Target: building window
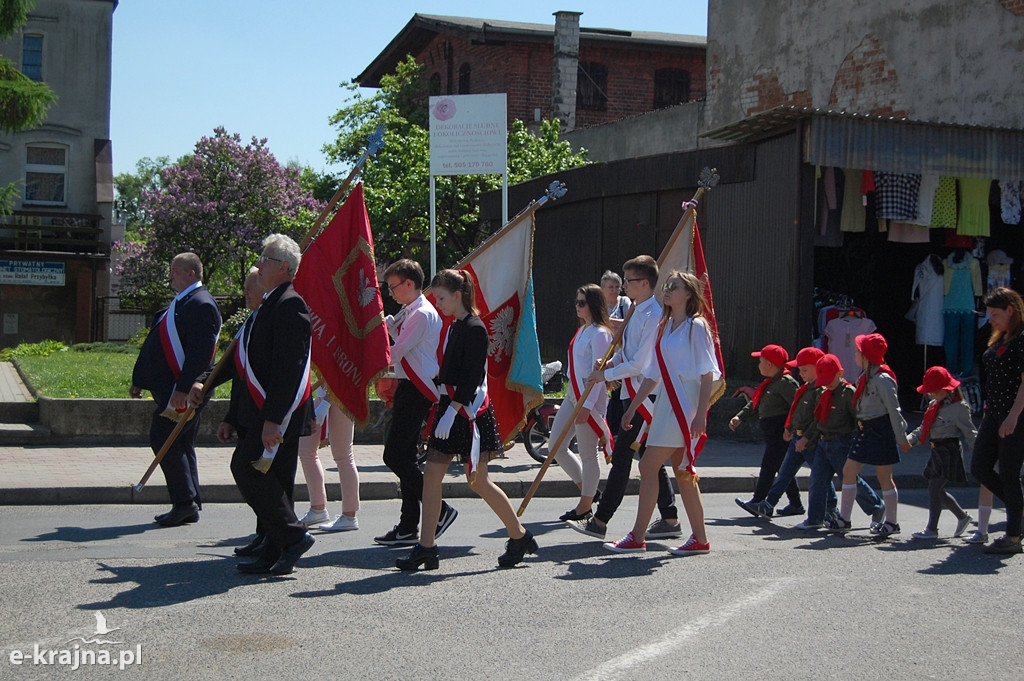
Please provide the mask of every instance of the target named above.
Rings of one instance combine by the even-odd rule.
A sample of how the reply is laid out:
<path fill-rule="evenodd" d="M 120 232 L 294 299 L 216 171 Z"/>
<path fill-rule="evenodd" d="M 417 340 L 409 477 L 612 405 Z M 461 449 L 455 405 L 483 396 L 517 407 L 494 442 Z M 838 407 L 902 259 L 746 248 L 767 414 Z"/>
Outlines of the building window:
<path fill-rule="evenodd" d="M 23 35 L 22 67 L 21 70 L 26 76 L 35 81 L 42 81 L 42 53 L 43 37 L 38 35 Z"/>
<path fill-rule="evenodd" d="M 607 110 L 607 89 L 608 71 L 605 65 L 595 62 L 579 62 L 577 78 L 577 108 L 590 110 L 603 111 Z"/>
<path fill-rule="evenodd" d="M 461 65 L 459 69 L 459 94 L 471 94 L 471 65 L 467 62 Z"/>
<path fill-rule="evenodd" d="M 38 205 L 66 205 L 65 193 L 67 170 L 67 148 L 58 146 L 27 146 L 24 202 Z"/>
<path fill-rule="evenodd" d="M 437 96 L 441 94 L 441 76 L 439 72 L 434 72 L 430 77 L 428 83 L 428 92 L 429 96 Z"/>
<path fill-rule="evenodd" d="M 688 71 L 672 68 L 663 68 L 655 70 L 654 85 L 654 108 L 657 109 L 690 101 L 690 75 Z"/>

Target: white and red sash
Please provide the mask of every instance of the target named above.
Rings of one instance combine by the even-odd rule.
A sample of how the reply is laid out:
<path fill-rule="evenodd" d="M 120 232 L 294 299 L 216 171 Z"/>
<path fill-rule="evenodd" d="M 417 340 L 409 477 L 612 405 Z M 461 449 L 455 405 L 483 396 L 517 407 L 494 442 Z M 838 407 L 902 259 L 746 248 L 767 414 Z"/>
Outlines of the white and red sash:
<path fill-rule="evenodd" d="M 440 393 L 432 378 L 422 375 L 422 371 L 416 369 L 407 357 L 403 357 L 399 363 L 408 378 L 424 397 L 433 403 L 438 402 Z M 400 334 L 404 319 L 397 324 L 396 332 Z"/>
<path fill-rule="evenodd" d="M 684 470 L 697 480 L 695 465 L 696 460 L 703 448 L 707 438 L 706 432 L 699 437 L 696 443 L 692 442 L 689 424 L 690 417 L 685 413 L 682 404 L 682 400 L 685 393 L 679 376 L 674 372 L 669 371 L 662 350 L 661 343 L 664 331 L 666 320 L 660 322 L 655 348 L 656 356 L 664 388 L 663 399 L 668 399 L 673 412 L 681 429 L 684 442 L 684 452 L 682 460 L 678 464 L 673 456 L 673 465 L 680 471 Z"/>
<path fill-rule="evenodd" d="M 476 422 L 477 417 L 485 411 L 490 405 L 487 389 L 487 379 L 485 374 L 483 381 L 477 388 L 472 404 L 462 406 L 457 412 L 469 421 L 472 434 L 472 442 L 469 461 L 466 465 L 467 477 L 471 482 L 479 465 L 481 449 L 481 437 Z M 442 385 L 443 389 L 450 399 L 454 399 L 456 388 L 450 385 Z"/>
<path fill-rule="evenodd" d="M 239 375 L 244 378 L 246 386 L 258 409 L 262 409 L 265 403 L 266 392 L 256 376 L 248 357 L 248 349 L 249 335 L 244 332 L 250 329 L 257 313 L 254 312 L 242 327 L 237 335 L 239 341 L 236 346 L 235 362 Z M 287 429 L 292 415 L 297 407 L 310 397 L 311 391 L 310 374 L 311 356 L 308 352 L 301 380 L 292 403 L 288 409 L 280 425 L 282 435 Z"/>
<path fill-rule="evenodd" d="M 158 323 L 158 330 L 162 349 L 168 366 L 171 370 L 175 383 L 180 379 L 185 359 L 185 353 L 176 326 L 175 317 L 176 303 L 194 290 L 203 286 L 201 282 L 197 281 L 184 289 L 173 298 L 163 316 Z M 185 412 L 185 407 L 176 411 L 180 413 Z"/>
<path fill-rule="evenodd" d="M 611 431 L 605 417 L 596 418 L 591 411 L 586 422 L 597 435 L 601 443 L 606 460 L 610 459 L 611 453 L 614 448 L 614 443 Z M 568 356 L 570 383 L 575 401 L 579 402 L 584 391 L 584 377 L 576 372 L 574 354 L 574 344 L 585 326 L 581 326 L 577 331 L 570 342 Z M 580 408 L 586 409 L 585 405 Z"/>

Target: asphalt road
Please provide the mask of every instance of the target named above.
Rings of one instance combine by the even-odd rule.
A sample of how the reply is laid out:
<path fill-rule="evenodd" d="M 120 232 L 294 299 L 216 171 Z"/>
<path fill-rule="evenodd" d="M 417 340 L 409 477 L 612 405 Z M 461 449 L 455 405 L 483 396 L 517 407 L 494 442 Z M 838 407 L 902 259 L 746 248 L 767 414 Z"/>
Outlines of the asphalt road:
<path fill-rule="evenodd" d="M 496 556 L 503 550 L 504 532 L 480 500 L 458 499 L 459 518 L 443 539 L 441 570 L 403 575 L 392 564 L 405 550 L 372 546 L 372 536 L 387 530 L 397 517 L 397 501 L 364 502 L 358 532 L 322 535 L 293 576 L 268 580 L 238 574 L 232 553 L 253 523 L 247 506 L 209 504 L 199 524 L 166 530 L 153 526 L 151 506 L 0 507 L 0 679 L 59 678 L 73 672 L 59 664 L 61 651 L 109 651 L 110 665 L 82 664 L 73 674 L 80 678 L 211 679 L 675 679 L 1020 678 L 1024 655 L 1020 623 L 1024 605 L 1024 556 L 996 557 L 956 540 L 921 542 L 908 536 L 925 525 L 924 494 L 905 491 L 901 511 L 902 536 L 877 543 L 863 530 L 845 538 L 794 531 L 795 517 L 772 524 L 742 516 L 727 495 L 707 495 L 711 555 L 676 558 L 666 552 L 669 542 L 650 543 L 647 554 L 614 555 L 597 542 L 547 520 L 569 507 L 564 499 L 534 499 L 525 517 L 542 549 L 515 570 L 496 570 Z M 627 498 L 612 525 L 615 540 L 630 526 L 636 498 Z M 97 611 L 112 632 L 96 637 Z M 56 651 L 53 665 L 37 663 L 50 650 Z M 942 531 L 951 532 L 952 518 L 945 516 Z"/>

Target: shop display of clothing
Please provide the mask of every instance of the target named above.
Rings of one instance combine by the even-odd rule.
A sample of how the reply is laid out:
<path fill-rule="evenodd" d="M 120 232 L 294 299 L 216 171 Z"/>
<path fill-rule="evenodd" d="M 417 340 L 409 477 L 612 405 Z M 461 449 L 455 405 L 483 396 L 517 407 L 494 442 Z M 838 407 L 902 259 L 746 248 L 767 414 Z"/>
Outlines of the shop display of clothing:
<path fill-rule="evenodd" d="M 915 268 L 914 281 L 911 293 L 911 299 L 917 301 L 915 320 L 916 328 L 916 342 L 920 345 L 942 346 L 944 341 L 944 321 L 943 314 L 944 292 L 944 281 L 942 261 L 937 255 L 931 255 Z"/>
<path fill-rule="evenodd" d="M 1020 181 L 1004 181 L 999 181 L 1000 195 L 1001 219 L 1005 224 L 1012 225 L 1020 224 L 1022 212 L 1022 206 L 1021 197 L 1024 192 L 1024 182 Z"/>
<path fill-rule="evenodd" d="M 946 353 L 946 368 L 955 375 L 968 376 L 973 372 L 973 365 L 976 297 L 982 295 L 980 266 L 977 260 L 967 253 L 952 253 L 945 259 L 943 312 L 944 316 L 944 345 Z"/>
<path fill-rule="evenodd" d="M 930 232 L 928 228 L 919 226 L 915 224 L 893 220 L 888 223 L 888 241 L 892 242 L 909 243 L 930 243 Z"/>
<path fill-rule="evenodd" d="M 936 194 L 939 184 L 940 176 L 932 174 L 923 174 L 921 178 L 918 196 L 917 219 L 910 221 L 914 224 L 927 227 L 931 226 Z"/>
<path fill-rule="evenodd" d="M 934 195 L 931 228 L 955 229 L 957 225 L 957 191 L 955 178 L 949 177 L 940 177 L 939 183 Z"/>
<path fill-rule="evenodd" d="M 841 207 L 840 229 L 844 232 L 863 232 L 865 228 L 866 217 L 865 208 L 860 189 L 861 185 L 862 172 L 857 170 L 843 170 L 844 177 L 843 192 L 843 199 Z"/>
<path fill-rule="evenodd" d="M 958 180 L 960 188 L 960 199 L 957 228 L 957 233 L 961 235 L 978 236 L 990 236 L 990 228 L 989 196 L 991 187 L 991 179 L 964 178 Z"/>
<path fill-rule="evenodd" d="M 878 171 L 873 174 L 876 190 L 876 217 L 903 222 L 917 220 L 918 207 L 921 176 L 917 174 L 895 173 Z"/>
<path fill-rule="evenodd" d="M 857 366 L 855 355 L 857 350 L 855 342 L 856 335 L 872 333 L 878 328 L 871 319 L 852 314 L 848 314 L 832 320 L 826 325 L 824 335 L 827 340 L 827 352 L 836 355 L 840 360 L 846 379 L 851 382 L 856 382 L 862 372 L 861 368 Z"/>

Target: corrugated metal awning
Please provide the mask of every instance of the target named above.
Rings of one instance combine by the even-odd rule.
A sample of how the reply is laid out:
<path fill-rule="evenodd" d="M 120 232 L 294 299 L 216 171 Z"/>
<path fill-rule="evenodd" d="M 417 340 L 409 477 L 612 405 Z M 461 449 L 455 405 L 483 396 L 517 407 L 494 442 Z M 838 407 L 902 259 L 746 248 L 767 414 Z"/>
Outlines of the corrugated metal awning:
<path fill-rule="evenodd" d="M 707 132 L 701 136 L 740 142 L 751 142 L 791 130 L 799 121 L 806 124 L 803 152 L 804 161 L 809 164 L 834 167 L 997 179 L 1024 179 L 1024 130 L 1016 129 L 929 122 L 790 107 L 779 107 Z"/>

